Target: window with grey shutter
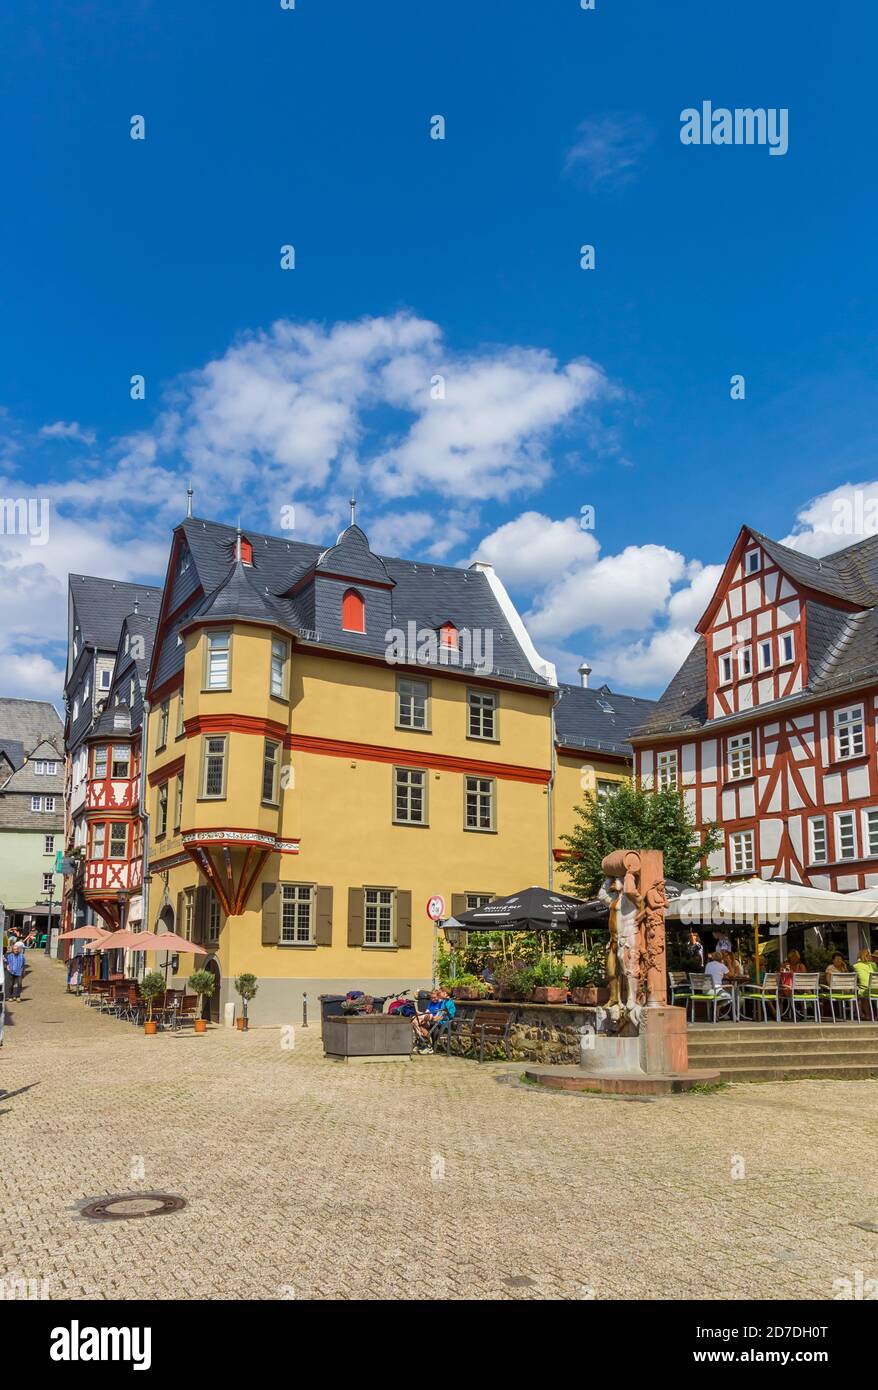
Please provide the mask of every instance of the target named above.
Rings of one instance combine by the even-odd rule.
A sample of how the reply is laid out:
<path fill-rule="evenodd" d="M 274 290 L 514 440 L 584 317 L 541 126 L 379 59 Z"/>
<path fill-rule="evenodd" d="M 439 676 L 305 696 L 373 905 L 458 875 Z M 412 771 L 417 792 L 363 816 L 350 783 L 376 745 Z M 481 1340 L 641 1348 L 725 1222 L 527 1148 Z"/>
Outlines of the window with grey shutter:
<path fill-rule="evenodd" d="M 412 895 L 410 890 L 397 890 L 396 895 L 396 945 L 401 948 L 410 948 L 412 940 L 411 903 Z"/>
<path fill-rule="evenodd" d="M 364 908 L 363 889 L 351 887 L 348 894 L 348 946 L 362 946 L 364 942 Z"/>
<path fill-rule="evenodd" d="M 318 886 L 316 891 L 317 899 L 317 912 L 316 941 L 318 946 L 329 946 L 332 942 L 332 913 L 333 891 L 332 886 Z"/>

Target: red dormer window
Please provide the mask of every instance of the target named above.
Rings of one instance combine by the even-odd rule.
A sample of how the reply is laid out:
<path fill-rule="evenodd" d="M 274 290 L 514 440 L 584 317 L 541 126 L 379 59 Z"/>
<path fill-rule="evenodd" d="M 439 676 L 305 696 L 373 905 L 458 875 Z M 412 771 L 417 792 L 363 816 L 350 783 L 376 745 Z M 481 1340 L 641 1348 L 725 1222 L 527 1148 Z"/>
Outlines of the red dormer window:
<path fill-rule="evenodd" d="M 457 649 L 459 645 L 459 634 L 457 629 L 452 623 L 444 623 L 439 630 L 440 643 L 443 647 Z"/>
<path fill-rule="evenodd" d="M 354 589 L 348 589 L 344 594 L 342 600 L 342 628 L 346 631 L 365 633 L 365 603 L 361 594 Z"/>
<path fill-rule="evenodd" d="M 242 537 L 240 541 L 240 556 L 241 560 L 244 565 L 252 566 L 253 562 L 253 554 L 252 545 L 247 539 Z"/>

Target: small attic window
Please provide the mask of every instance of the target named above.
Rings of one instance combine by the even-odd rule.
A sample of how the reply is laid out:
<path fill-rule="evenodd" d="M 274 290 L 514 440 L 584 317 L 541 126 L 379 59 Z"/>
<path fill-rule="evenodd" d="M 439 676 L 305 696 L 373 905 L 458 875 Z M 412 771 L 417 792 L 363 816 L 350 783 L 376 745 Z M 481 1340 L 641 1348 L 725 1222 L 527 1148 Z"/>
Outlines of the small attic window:
<path fill-rule="evenodd" d="M 241 560 L 244 565 L 253 566 L 253 552 L 252 545 L 246 538 L 242 537 L 240 541 L 240 546 Z"/>
<path fill-rule="evenodd" d="M 439 629 L 439 639 L 442 646 L 448 648 L 457 649 L 459 645 L 459 635 L 458 630 L 452 623 L 443 623 Z"/>
<path fill-rule="evenodd" d="M 178 577 L 184 575 L 189 569 L 191 565 L 191 553 L 185 544 L 181 550 L 178 561 L 177 570 Z"/>
<path fill-rule="evenodd" d="M 758 572 L 760 565 L 760 553 L 757 548 L 746 553 L 745 558 L 745 573 L 750 574 Z"/>
<path fill-rule="evenodd" d="M 344 594 L 342 600 L 342 628 L 346 631 L 365 633 L 365 603 L 361 594 L 354 589 L 348 589 Z"/>

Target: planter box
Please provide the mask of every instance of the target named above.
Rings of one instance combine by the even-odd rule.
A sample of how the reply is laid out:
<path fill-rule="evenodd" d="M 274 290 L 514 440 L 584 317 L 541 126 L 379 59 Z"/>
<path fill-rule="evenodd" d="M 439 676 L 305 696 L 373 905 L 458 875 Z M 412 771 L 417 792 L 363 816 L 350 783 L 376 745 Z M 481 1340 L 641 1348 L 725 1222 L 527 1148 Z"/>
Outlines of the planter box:
<path fill-rule="evenodd" d="M 609 988 L 591 986 L 571 989 L 572 1002 L 577 1005 L 598 1006 L 607 1003 L 609 996 Z"/>
<path fill-rule="evenodd" d="M 462 1001 L 478 1001 L 485 997 L 479 990 L 471 988 L 463 987 L 452 991 L 454 999 Z"/>
<path fill-rule="evenodd" d="M 535 1003 L 549 1003 L 562 1004 L 567 1002 L 567 996 L 568 992 L 566 986 L 552 987 L 543 986 L 534 988 L 532 998 Z"/>
<path fill-rule="evenodd" d="M 385 1058 L 406 1059 L 410 1057 L 413 1039 L 413 1031 L 410 1019 L 393 1015 L 375 1014 L 355 1016 L 332 1016 L 324 1019 L 322 1032 L 325 1056 L 357 1060 Z"/>

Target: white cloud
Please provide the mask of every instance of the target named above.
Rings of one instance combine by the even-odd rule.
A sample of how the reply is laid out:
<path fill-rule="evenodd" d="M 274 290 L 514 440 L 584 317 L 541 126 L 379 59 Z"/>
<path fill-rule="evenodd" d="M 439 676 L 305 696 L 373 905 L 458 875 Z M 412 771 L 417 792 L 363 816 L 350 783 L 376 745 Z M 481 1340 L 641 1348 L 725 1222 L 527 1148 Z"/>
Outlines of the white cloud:
<path fill-rule="evenodd" d="M 878 481 L 858 483 L 846 483 L 813 499 L 798 511 L 793 530 L 781 543 L 818 558 L 844 548 L 878 532 Z"/>
<path fill-rule="evenodd" d="M 583 173 L 592 188 L 619 187 L 630 182 L 636 175 L 643 157 L 654 142 L 654 132 L 643 118 L 634 113 L 613 113 L 585 120 L 578 126 L 576 139 L 568 152 L 564 166 L 567 173 Z"/>
<path fill-rule="evenodd" d="M 472 553 L 471 560 L 481 559 L 491 562 L 508 588 L 526 590 L 542 589 L 560 574 L 576 566 L 592 564 L 598 558 L 599 546 L 593 534 L 581 528 L 577 518 L 554 520 L 536 511 L 528 511 L 501 526 L 484 538 Z"/>
<path fill-rule="evenodd" d="M 70 422 L 58 421 L 44 426 L 39 431 L 39 437 L 50 439 L 66 439 L 93 445 L 97 436 L 93 430 L 86 430 L 76 421 Z"/>
<path fill-rule="evenodd" d="M 577 568 L 549 587 L 526 617 L 527 624 L 536 638 L 558 639 L 587 627 L 594 627 L 606 632 L 636 632 L 650 625 L 666 611 L 673 584 L 684 576 L 686 563 L 682 555 L 662 545 L 627 546 L 617 554 L 604 557 L 593 564 Z"/>

